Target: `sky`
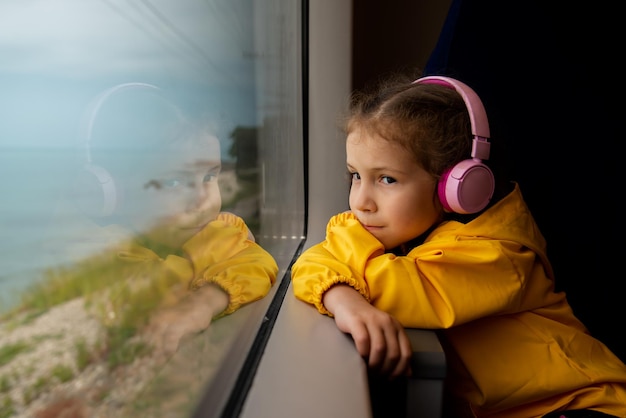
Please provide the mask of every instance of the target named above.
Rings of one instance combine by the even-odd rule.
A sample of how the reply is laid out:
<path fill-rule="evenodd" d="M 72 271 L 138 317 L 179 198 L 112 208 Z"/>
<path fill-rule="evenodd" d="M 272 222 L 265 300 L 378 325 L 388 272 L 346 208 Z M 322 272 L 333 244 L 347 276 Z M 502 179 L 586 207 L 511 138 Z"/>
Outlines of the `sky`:
<path fill-rule="evenodd" d="M 0 96 L 0 147 L 63 147 L 72 146 L 81 115 L 88 102 L 100 92 L 120 83 L 143 82 L 154 84 L 175 94 L 182 105 L 197 117 L 213 120 L 223 141 L 228 141 L 227 135 L 235 126 L 256 124 L 254 99 L 253 26 L 251 0 L 21 0 L 0 3 Z"/>

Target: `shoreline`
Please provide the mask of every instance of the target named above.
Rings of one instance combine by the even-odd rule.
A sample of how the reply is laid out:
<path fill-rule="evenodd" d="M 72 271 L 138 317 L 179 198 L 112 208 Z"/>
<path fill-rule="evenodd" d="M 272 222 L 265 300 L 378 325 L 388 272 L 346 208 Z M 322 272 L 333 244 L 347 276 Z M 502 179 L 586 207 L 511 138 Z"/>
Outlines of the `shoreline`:
<path fill-rule="evenodd" d="M 0 416 L 23 418 L 50 418 L 60 416 L 64 411 L 74 418 L 123 416 L 122 412 L 145 385 L 154 375 L 159 359 L 150 356 L 139 357 L 129 365 L 110 371 L 105 360 L 97 355 L 106 330 L 99 321 L 84 308 L 84 298 L 77 298 L 52 308 L 33 319 L 20 324 L 25 314 L 0 322 L 0 349 L 18 344 L 25 344 L 29 347 L 18 354 L 7 363 L 0 366 L 0 379 L 4 390 L 0 394 Z M 77 364 L 77 341 L 83 341 L 89 352 L 95 355 L 84 369 L 80 370 Z M 61 382 L 59 370 L 65 370 L 67 380 Z"/>

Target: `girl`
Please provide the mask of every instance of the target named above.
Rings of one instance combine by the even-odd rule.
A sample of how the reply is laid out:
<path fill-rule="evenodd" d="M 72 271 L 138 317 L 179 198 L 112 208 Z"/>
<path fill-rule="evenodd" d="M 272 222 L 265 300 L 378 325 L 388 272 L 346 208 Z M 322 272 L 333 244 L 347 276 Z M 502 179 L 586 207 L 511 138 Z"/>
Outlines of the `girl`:
<path fill-rule="evenodd" d="M 357 349 L 372 370 L 392 378 L 410 374 L 411 347 L 403 327 L 438 329 L 448 365 L 446 414 L 453 417 L 626 417 L 626 366 L 601 342 L 593 338 L 572 311 L 563 292 L 555 292 L 553 272 L 546 256 L 546 243 L 524 201 L 518 183 L 500 181 L 482 161 L 489 158 L 489 128 L 482 103 L 473 90 L 460 81 L 446 77 L 433 76 L 384 84 L 377 93 L 355 95 L 346 127 L 347 168 L 351 178 L 350 211 L 333 216 L 328 223 L 325 240 L 303 252 L 292 268 L 293 289 L 296 297 L 315 306 L 320 313 L 334 317 L 339 330 L 351 334 Z"/>

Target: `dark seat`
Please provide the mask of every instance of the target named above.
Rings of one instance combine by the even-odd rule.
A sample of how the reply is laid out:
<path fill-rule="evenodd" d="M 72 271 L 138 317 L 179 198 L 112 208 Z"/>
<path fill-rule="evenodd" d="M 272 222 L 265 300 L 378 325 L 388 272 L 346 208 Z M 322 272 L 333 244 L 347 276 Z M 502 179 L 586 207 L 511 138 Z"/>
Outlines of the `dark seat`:
<path fill-rule="evenodd" d="M 390 418 L 419 417 L 438 418 L 442 416 L 444 383 L 446 372 L 446 360 L 445 355 L 436 333 L 432 330 L 412 329 L 406 329 L 413 349 L 412 365 L 412 376 L 408 378 L 402 378 L 391 381 L 386 380 L 372 374 L 369 375 L 370 394 L 373 418 Z"/>
<path fill-rule="evenodd" d="M 436 418 L 442 416 L 444 381 L 446 374 L 446 361 L 445 354 L 435 332 L 430 330 L 408 329 L 408 336 L 413 347 L 412 368 L 413 376 L 407 380 L 407 398 L 406 417 L 431 417 Z"/>
<path fill-rule="evenodd" d="M 463 80 L 475 89 L 483 101 L 488 115 L 492 138 L 490 164 L 495 172 L 519 183 L 523 194 L 548 243 L 548 253 L 554 268 L 556 289 L 565 291 L 573 310 L 594 336 L 605 343 L 617 356 L 626 362 L 626 339 L 615 329 L 615 321 L 625 318 L 622 286 L 625 225 L 621 201 L 624 176 L 618 173 L 622 166 L 626 126 L 623 122 L 624 84 L 620 78 L 622 44 L 624 25 L 617 21 L 619 15 L 614 5 L 598 3 L 577 5 L 571 2 L 546 2 L 538 0 L 512 3 L 495 0 L 453 0 L 438 42 L 429 59 L 424 73 L 448 75 Z"/>

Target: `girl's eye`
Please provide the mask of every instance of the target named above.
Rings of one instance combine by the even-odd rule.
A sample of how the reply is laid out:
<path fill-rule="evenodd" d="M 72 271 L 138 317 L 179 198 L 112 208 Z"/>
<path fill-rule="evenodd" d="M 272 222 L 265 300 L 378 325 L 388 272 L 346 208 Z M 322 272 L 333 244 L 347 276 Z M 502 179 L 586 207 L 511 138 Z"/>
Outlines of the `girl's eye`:
<path fill-rule="evenodd" d="M 182 183 L 179 179 L 173 179 L 159 180 L 153 179 L 144 185 L 145 189 L 153 188 L 157 190 L 166 189 L 170 189 L 180 187 Z"/>
<path fill-rule="evenodd" d="M 182 185 L 182 181 L 178 179 L 166 179 L 168 180 L 163 180 L 162 183 L 163 187 L 170 188 L 174 188 L 178 187 Z"/>
<path fill-rule="evenodd" d="M 353 182 L 355 180 L 360 180 L 360 174 L 357 172 L 351 172 L 347 174 L 349 174 L 350 178 Z"/>
<path fill-rule="evenodd" d="M 391 184 L 396 182 L 397 181 L 393 178 L 388 176 L 383 176 L 381 179 L 381 181 L 385 184 Z"/>
<path fill-rule="evenodd" d="M 207 183 L 216 181 L 218 177 L 218 173 L 216 172 L 209 172 L 211 173 L 207 173 L 203 178 L 203 183 Z"/>

